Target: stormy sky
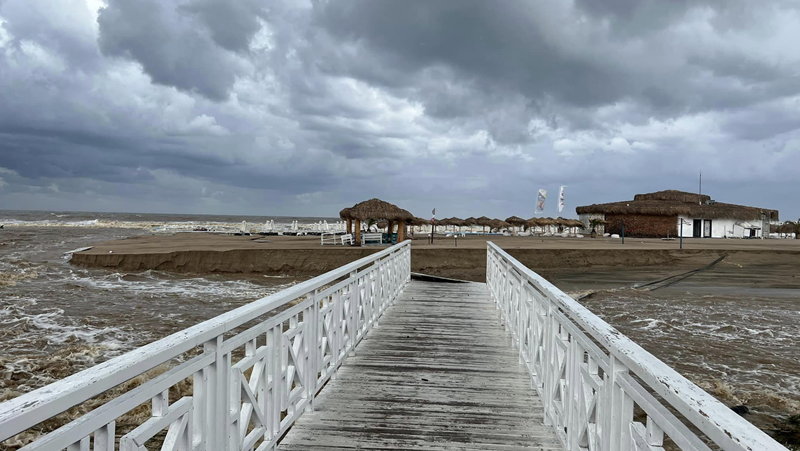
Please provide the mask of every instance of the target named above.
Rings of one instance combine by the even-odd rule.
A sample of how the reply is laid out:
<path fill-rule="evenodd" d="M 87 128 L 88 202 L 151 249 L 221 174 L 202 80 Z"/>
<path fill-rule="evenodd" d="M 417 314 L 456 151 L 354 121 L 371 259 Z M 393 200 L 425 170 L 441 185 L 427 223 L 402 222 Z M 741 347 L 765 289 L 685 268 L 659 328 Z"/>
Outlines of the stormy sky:
<path fill-rule="evenodd" d="M 557 188 L 566 184 L 566 216 L 575 216 L 576 205 L 630 199 L 636 193 L 665 189 L 698 190 L 698 172 L 703 172 L 703 192 L 721 201 L 780 209 L 782 219 L 797 219 L 800 160 L 800 11 L 797 1 L 703 0 L 380 1 L 376 0 L 0 0 L 0 209 L 36 209 L 284 215 L 335 215 L 341 208 L 374 196 L 389 200 L 424 217 L 436 206 L 438 216 L 532 216 L 537 188 L 549 190 L 547 214 L 555 216 Z"/>

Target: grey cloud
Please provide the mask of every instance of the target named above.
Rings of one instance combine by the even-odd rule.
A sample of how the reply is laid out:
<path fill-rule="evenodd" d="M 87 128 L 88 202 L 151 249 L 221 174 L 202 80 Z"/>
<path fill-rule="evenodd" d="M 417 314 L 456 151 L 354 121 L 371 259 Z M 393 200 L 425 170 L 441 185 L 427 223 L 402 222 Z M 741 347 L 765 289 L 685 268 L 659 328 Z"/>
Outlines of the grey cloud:
<path fill-rule="evenodd" d="M 99 44 L 104 55 L 122 57 L 137 61 L 152 78 L 154 82 L 191 92 L 196 92 L 214 100 L 226 99 L 238 73 L 242 70 L 240 62 L 229 52 L 216 44 L 188 12 L 174 7 L 171 3 L 152 0 L 111 0 L 106 8 L 102 9 L 97 19 L 100 27 Z M 228 44 L 235 44 L 234 34 L 219 37 Z M 204 19 L 209 11 L 201 7 L 198 12 Z M 220 21 L 232 17 L 219 17 Z"/>
<path fill-rule="evenodd" d="M 239 0 L 235 1 L 219 0 L 196 0 L 181 7 L 195 15 L 210 30 L 213 40 L 221 47 L 231 51 L 239 52 L 246 51 L 252 38 L 261 27 L 258 18 L 265 16 L 264 2 L 259 0 Z"/>
<path fill-rule="evenodd" d="M 96 66 L 99 55 L 90 26 L 93 20 L 84 0 L 65 0 L 57 2 L 42 0 L 7 0 L 0 3 L 0 14 L 7 22 L 4 26 L 16 40 L 15 45 L 19 46 L 22 40 L 26 40 L 38 43 L 44 47 L 54 49 L 73 63 L 85 67 Z"/>
<path fill-rule="evenodd" d="M 568 184 L 568 205 L 630 198 L 633 193 L 668 188 L 692 190 L 700 167 L 712 193 L 723 200 L 780 208 L 789 217 L 799 214 L 783 183 L 793 183 L 800 158 L 797 100 L 800 96 L 800 54 L 775 42 L 792 36 L 788 2 L 774 1 L 775 12 L 754 1 L 601 2 L 445 1 L 384 2 L 340 0 L 327 2 L 186 0 L 110 0 L 98 18 L 99 32 L 87 17 L 82 0 L 61 1 L 60 14 L 48 14 L 37 0 L 0 0 L 0 16 L 11 39 L 0 52 L 0 168 L 6 168 L 0 199 L 4 206 L 83 207 L 253 213 L 254 208 L 287 214 L 335 214 L 341 206 L 373 195 L 392 200 L 420 215 L 434 206 L 445 215 L 531 216 L 534 190 Z M 59 186 L 59 194 L 46 189 L 51 183 Z M 82 20 L 63 21 L 72 14 Z"/>

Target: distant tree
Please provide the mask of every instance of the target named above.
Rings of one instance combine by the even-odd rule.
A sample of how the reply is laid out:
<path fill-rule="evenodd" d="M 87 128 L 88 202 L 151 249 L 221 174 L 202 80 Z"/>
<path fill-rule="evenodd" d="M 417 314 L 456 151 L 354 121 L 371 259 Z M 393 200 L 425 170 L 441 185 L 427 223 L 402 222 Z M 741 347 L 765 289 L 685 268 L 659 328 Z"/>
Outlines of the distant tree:
<path fill-rule="evenodd" d="M 592 239 L 597 237 L 597 233 L 596 229 L 598 226 L 605 225 L 606 221 L 603 220 L 598 218 L 592 218 L 594 219 L 590 219 L 589 224 L 591 227 L 591 235 Z"/>

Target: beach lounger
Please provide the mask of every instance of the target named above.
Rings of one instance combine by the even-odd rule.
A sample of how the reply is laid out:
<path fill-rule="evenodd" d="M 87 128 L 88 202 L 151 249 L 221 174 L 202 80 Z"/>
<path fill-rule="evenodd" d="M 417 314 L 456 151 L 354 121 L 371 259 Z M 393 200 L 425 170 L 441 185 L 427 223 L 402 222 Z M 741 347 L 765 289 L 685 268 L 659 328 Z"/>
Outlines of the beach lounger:
<path fill-rule="evenodd" d="M 353 245 L 353 235 L 351 234 L 346 234 L 341 236 L 341 244 L 344 245 L 346 244 Z"/>
<path fill-rule="evenodd" d="M 362 245 L 364 245 L 370 242 L 377 242 L 378 244 L 382 244 L 383 240 L 383 234 L 381 233 L 363 233 L 361 236 Z"/>

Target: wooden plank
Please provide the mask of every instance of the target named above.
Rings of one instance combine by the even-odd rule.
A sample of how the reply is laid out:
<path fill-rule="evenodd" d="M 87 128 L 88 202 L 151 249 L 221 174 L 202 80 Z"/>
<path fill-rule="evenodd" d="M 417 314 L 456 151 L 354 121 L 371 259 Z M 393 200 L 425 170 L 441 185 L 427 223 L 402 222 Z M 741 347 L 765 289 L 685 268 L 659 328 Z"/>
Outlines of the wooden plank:
<path fill-rule="evenodd" d="M 543 424 L 543 406 L 531 385 L 530 377 L 519 363 L 519 354 L 501 323 L 499 314 L 485 284 L 473 283 L 458 284 L 411 281 L 398 301 L 386 311 L 379 324 L 357 348 L 356 356 L 347 360 L 336 376 L 316 398 L 314 412 L 308 412 L 297 421 L 277 448 L 282 451 L 356 449 L 402 450 L 562 450 L 554 432 Z"/>

